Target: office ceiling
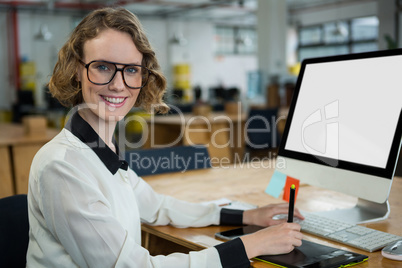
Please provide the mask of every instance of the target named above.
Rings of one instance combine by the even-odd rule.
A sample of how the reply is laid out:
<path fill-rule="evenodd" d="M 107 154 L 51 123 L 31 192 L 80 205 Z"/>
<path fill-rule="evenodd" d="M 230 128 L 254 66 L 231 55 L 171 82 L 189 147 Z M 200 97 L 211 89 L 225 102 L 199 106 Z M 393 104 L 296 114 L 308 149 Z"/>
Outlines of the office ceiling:
<path fill-rule="evenodd" d="M 124 6 L 139 16 L 175 18 L 190 20 L 207 20 L 222 24 L 239 24 L 254 25 L 256 21 L 255 13 L 258 7 L 258 0 L 0 0 L 0 7 L 6 8 L 13 7 L 21 9 L 49 11 L 84 11 L 91 10 L 98 7 L 120 5 Z M 308 8 L 324 8 L 330 5 L 336 5 L 344 3 L 368 1 L 366 0 L 286 0 L 288 8 L 291 12 Z"/>

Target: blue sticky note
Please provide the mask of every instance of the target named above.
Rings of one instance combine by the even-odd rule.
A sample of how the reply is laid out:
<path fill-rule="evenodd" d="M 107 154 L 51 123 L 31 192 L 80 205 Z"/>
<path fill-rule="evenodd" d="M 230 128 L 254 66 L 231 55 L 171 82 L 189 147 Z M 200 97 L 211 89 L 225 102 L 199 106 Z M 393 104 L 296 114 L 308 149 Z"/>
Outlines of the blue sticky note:
<path fill-rule="evenodd" d="M 287 176 L 284 174 L 276 170 L 275 170 L 267 187 L 265 191 L 268 194 L 276 198 L 278 198 L 282 191 L 285 185 Z"/>

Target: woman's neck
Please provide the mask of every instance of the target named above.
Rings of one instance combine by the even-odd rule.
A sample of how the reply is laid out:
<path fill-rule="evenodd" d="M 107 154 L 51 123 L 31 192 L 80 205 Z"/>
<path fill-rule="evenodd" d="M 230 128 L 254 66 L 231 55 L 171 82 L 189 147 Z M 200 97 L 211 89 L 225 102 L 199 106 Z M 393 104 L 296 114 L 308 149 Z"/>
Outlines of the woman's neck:
<path fill-rule="evenodd" d="M 107 121 L 101 118 L 94 113 L 89 109 L 81 109 L 83 110 L 79 110 L 79 113 L 82 118 L 90 125 L 109 148 L 116 152 L 116 149 L 113 143 L 113 137 L 116 125 L 117 125 L 117 121 L 111 121 L 109 120 Z"/>

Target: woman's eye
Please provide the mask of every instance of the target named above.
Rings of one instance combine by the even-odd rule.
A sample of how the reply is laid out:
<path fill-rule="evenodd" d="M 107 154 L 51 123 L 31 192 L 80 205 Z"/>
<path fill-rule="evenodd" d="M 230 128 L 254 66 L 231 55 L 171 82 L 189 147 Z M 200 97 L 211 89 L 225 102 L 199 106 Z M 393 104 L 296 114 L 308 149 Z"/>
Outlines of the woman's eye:
<path fill-rule="evenodd" d="M 97 68 L 97 70 L 102 71 L 109 71 L 110 69 L 108 66 L 104 65 L 98 65 Z"/>
<path fill-rule="evenodd" d="M 134 74 L 135 74 L 139 72 L 139 68 L 135 66 L 130 66 L 125 68 L 125 72 L 131 75 Z"/>
<path fill-rule="evenodd" d="M 115 68 L 113 64 L 111 64 L 104 62 L 95 62 L 91 64 L 90 68 L 94 70 L 94 71 L 101 72 L 112 72 Z"/>

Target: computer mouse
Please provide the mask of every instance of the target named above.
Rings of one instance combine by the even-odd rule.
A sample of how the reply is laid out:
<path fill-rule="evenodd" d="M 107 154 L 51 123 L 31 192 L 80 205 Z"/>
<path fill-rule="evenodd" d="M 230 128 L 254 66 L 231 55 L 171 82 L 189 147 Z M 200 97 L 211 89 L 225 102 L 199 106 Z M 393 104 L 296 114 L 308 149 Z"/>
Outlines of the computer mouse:
<path fill-rule="evenodd" d="M 402 261 L 402 240 L 399 240 L 399 241 L 391 243 L 382 249 L 382 255 L 387 258 L 395 260 Z"/>

